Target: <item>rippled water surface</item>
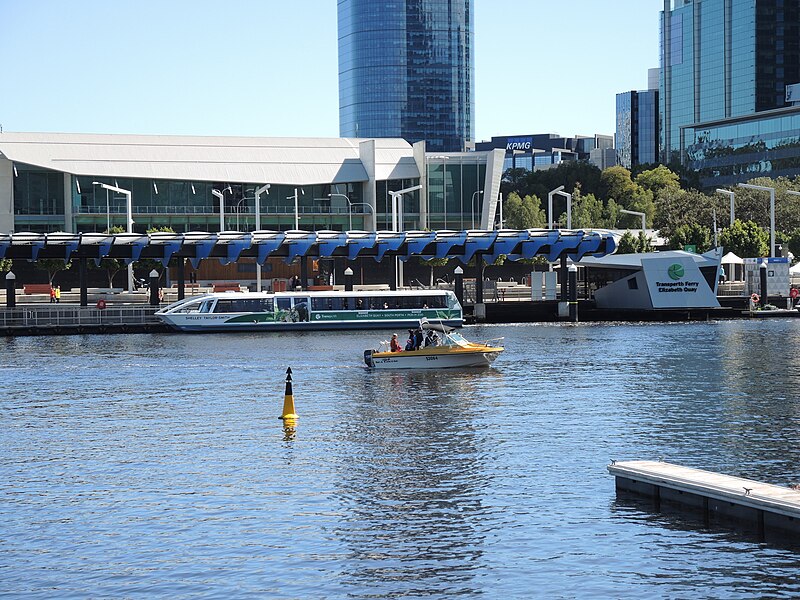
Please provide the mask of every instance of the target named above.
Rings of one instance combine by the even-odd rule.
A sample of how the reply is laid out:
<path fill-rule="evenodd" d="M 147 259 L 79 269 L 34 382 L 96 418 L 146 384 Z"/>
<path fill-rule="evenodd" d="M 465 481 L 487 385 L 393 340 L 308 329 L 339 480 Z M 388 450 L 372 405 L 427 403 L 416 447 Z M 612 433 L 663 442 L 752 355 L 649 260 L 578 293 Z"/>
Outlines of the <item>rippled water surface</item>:
<path fill-rule="evenodd" d="M 142 335 L 4 339 L 0 356 L 2 423 L 0 434 L 0 594 L 31 598 L 169 596 L 326 598 L 490 597 L 790 598 L 800 596 L 800 551 L 790 546 L 762 545 L 744 535 L 696 526 L 680 518 L 618 500 L 606 467 L 611 459 L 657 459 L 782 484 L 800 482 L 800 319 L 691 324 L 468 326 L 464 335 L 475 340 L 505 335 L 507 350 L 491 370 L 369 373 L 360 361 L 363 350 L 392 332 L 236 335 Z M 285 440 L 280 420 L 286 367 L 292 366 L 299 424 L 295 440 Z"/>

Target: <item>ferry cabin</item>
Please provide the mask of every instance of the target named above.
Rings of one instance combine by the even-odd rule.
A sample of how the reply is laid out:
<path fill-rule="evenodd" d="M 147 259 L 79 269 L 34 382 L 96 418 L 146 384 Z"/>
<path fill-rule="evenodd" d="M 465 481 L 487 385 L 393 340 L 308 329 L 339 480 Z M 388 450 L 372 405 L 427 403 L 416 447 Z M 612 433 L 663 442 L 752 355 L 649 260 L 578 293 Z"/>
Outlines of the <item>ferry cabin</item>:
<path fill-rule="evenodd" d="M 463 325 L 462 308 L 453 292 L 444 290 L 405 290 L 401 291 L 349 292 L 223 292 L 194 297 L 169 305 L 155 314 L 173 328 L 183 331 L 258 331 L 348 329 L 378 329 L 416 327 L 421 317 L 458 327 Z"/>

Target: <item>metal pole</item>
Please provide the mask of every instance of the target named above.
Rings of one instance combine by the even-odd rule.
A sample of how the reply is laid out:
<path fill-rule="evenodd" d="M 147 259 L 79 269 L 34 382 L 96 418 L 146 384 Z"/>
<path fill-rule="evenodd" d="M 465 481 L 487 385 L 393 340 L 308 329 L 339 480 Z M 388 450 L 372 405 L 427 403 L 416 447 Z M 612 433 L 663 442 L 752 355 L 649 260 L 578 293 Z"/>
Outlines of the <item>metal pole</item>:
<path fill-rule="evenodd" d="M 149 303 L 152 306 L 159 306 L 159 295 L 158 291 L 159 274 L 154 268 L 149 275 L 149 290 L 150 294 Z"/>
<path fill-rule="evenodd" d="M 80 297 L 80 306 L 84 307 L 88 306 L 88 289 L 87 285 L 88 275 L 88 259 L 82 256 L 79 260 L 79 275 Z"/>
<path fill-rule="evenodd" d="M 6 276 L 6 306 L 9 308 L 13 308 L 16 306 L 15 293 L 15 282 L 16 276 L 13 272 L 9 271 Z"/>
<path fill-rule="evenodd" d="M 294 224 L 294 229 L 299 231 L 299 212 L 298 193 L 298 189 L 294 187 L 294 217 L 295 215 Z"/>
<path fill-rule="evenodd" d="M 344 270 L 345 280 L 345 291 L 353 291 L 353 270 L 349 266 Z"/>
<path fill-rule="evenodd" d="M 459 302 L 463 307 L 464 299 L 463 276 L 463 270 L 461 266 L 457 266 L 454 271 L 455 276 L 454 291 Z"/>
<path fill-rule="evenodd" d="M 767 266 L 766 262 L 762 262 L 760 266 L 760 289 L 761 293 L 760 298 L 760 304 L 762 308 L 766 306 L 767 302 L 768 293 L 767 272 Z"/>
<path fill-rule="evenodd" d="M 577 282 L 577 266 L 571 263 L 568 269 L 569 300 L 569 317 L 571 322 L 578 322 Z"/>

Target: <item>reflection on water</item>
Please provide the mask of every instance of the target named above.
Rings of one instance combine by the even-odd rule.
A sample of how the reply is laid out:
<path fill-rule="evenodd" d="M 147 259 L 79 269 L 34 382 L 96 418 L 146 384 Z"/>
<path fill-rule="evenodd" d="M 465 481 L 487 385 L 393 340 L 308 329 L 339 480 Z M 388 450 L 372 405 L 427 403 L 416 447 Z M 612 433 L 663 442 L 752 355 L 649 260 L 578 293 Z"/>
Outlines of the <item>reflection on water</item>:
<path fill-rule="evenodd" d="M 0 467 L 0 593 L 30 597 L 169 595 L 384 598 L 452 595 L 498 597 L 713 597 L 796 596 L 800 591 L 796 550 L 700 527 L 617 500 L 606 466 L 611 459 L 658 459 L 786 485 L 800 482 L 800 400 L 795 392 L 800 378 L 798 323 L 790 320 L 654 325 L 533 325 L 466 328 L 467 338 L 505 337 L 506 351 L 490 370 L 372 372 L 363 367 L 362 353 L 386 333 L 89 336 L 5 339 L 0 357 L 3 427 Z M 292 432 L 280 420 L 287 366 L 292 368 L 298 422 Z"/>

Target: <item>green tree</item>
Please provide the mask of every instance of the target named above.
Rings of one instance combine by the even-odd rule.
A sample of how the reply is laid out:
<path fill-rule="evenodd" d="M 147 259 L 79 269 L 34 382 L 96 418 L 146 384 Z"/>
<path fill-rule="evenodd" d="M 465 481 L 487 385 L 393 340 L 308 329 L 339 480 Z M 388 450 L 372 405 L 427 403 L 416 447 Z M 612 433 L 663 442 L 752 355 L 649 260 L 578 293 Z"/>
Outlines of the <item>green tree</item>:
<path fill-rule="evenodd" d="M 48 275 L 48 281 L 52 287 L 55 275 L 61 271 L 68 270 L 72 265 L 72 261 L 66 261 L 59 259 L 40 259 L 35 262 L 37 268 L 47 271 Z"/>
<path fill-rule="evenodd" d="M 526 229 L 544 227 L 546 223 L 546 219 L 544 211 L 541 207 L 541 202 L 537 196 L 526 196 L 522 198 L 516 193 L 512 192 L 506 198 L 503 210 L 505 225 L 512 229 Z"/>
<path fill-rule="evenodd" d="M 747 221 L 743 222 L 738 219 L 734 221 L 733 225 L 723 229 L 719 237 L 720 243 L 726 251 L 734 252 L 737 256 L 750 258 L 767 256 L 769 252 L 769 234 L 757 224 L 753 221 Z"/>
<path fill-rule="evenodd" d="M 616 252 L 616 254 L 629 254 L 638 252 L 638 241 L 631 231 L 626 231 L 619 240 Z"/>
<path fill-rule="evenodd" d="M 3 258 L 4 259 L 0 259 L 0 272 L 7 272 L 11 271 L 12 265 L 12 260 Z"/>
<path fill-rule="evenodd" d="M 419 263 L 426 266 L 430 267 L 430 276 L 429 287 L 434 287 L 434 269 L 437 267 L 443 267 L 447 265 L 450 259 L 446 258 L 437 258 L 425 259 L 419 258 Z"/>
<path fill-rule="evenodd" d="M 680 190 L 679 176 L 664 165 L 659 165 L 654 168 L 643 171 L 635 177 L 634 182 L 642 188 L 651 192 L 654 196 L 665 190 Z"/>
<path fill-rule="evenodd" d="M 89 268 L 94 269 L 102 269 L 106 274 L 109 288 L 113 288 L 113 281 L 116 274 L 125 269 L 125 261 L 118 259 L 104 258 L 99 261 L 99 264 L 93 260 L 89 262 Z M 116 234 L 125 232 L 124 228 L 120 226 L 114 226 L 105 233 Z"/>
<path fill-rule="evenodd" d="M 146 271 L 148 280 L 149 280 L 149 273 L 154 270 L 159 273 L 159 279 L 163 276 L 166 271 L 166 269 L 161 261 L 153 259 L 140 259 L 134 263 L 136 269 L 141 269 Z M 161 227 L 154 227 L 147 229 L 146 233 L 150 234 L 159 232 L 172 233 L 176 233 L 171 227 L 165 226 Z"/>
<path fill-rule="evenodd" d="M 789 250 L 796 258 L 800 256 L 800 226 L 791 231 L 787 236 L 787 242 Z"/>
<path fill-rule="evenodd" d="M 698 253 L 703 253 L 707 251 L 711 248 L 711 238 L 712 234 L 711 229 L 696 223 L 691 224 L 685 224 L 678 227 L 673 233 L 669 240 L 669 247 L 674 250 L 677 249 L 681 250 L 687 245 L 695 245 Z"/>
<path fill-rule="evenodd" d="M 583 228 L 587 229 L 604 227 L 604 208 L 603 203 L 592 194 L 582 195 L 580 186 L 576 186 L 573 192 L 572 199 L 572 222 L 573 228 Z"/>

